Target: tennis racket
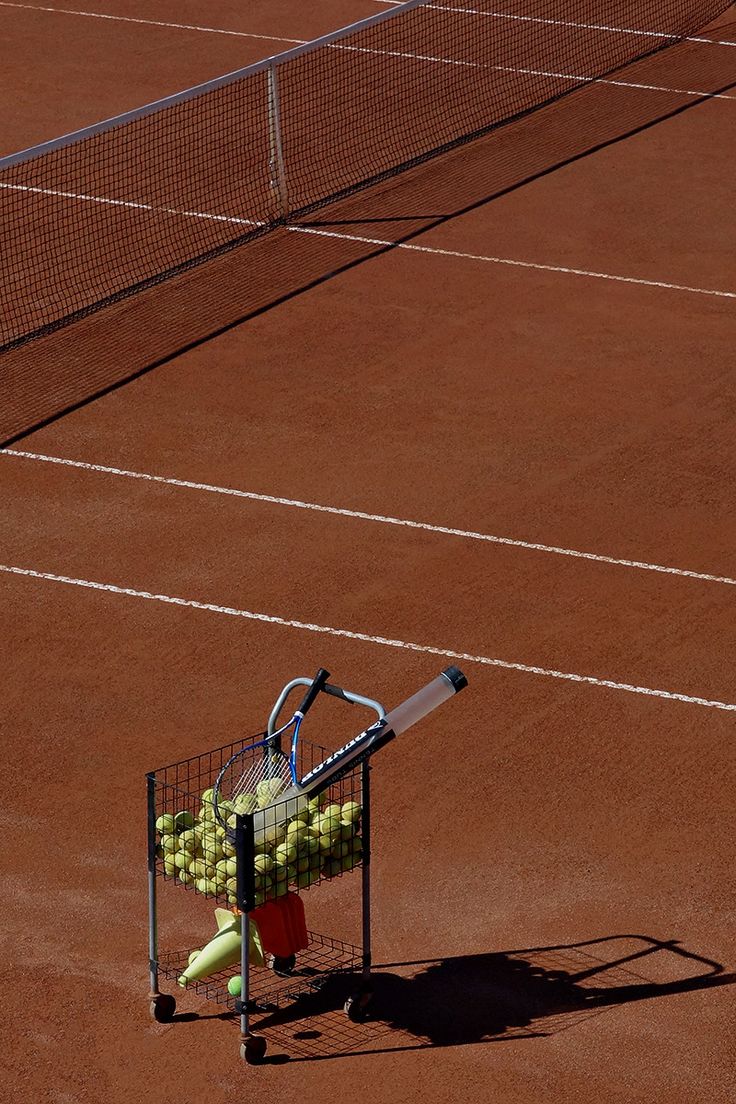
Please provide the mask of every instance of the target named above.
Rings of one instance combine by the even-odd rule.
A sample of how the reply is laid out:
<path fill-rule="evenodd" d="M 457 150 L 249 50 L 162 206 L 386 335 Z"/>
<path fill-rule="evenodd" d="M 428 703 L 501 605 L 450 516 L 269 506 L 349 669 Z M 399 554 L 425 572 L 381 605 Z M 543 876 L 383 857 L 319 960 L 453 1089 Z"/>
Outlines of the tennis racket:
<path fill-rule="evenodd" d="M 467 686 L 467 680 L 461 670 L 454 666 L 447 669 L 416 693 L 329 756 L 300 779 L 283 790 L 270 806 L 254 813 L 254 831 L 257 837 L 268 828 L 285 823 L 305 807 L 309 799 L 318 795 L 382 747 L 426 716 L 441 704 Z"/>
<path fill-rule="evenodd" d="M 280 795 L 298 781 L 297 769 L 298 743 L 302 721 L 329 677 L 329 672 L 320 668 L 308 689 L 300 705 L 288 722 L 275 732 L 242 748 L 227 761 L 218 774 L 213 793 L 213 804 L 217 822 L 232 835 L 226 820 L 234 813 L 251 813 L 269 806 L 280 799 Z M 291 728 L 293 732 L 288 756 L 282 749 L 282 738 Z"/>

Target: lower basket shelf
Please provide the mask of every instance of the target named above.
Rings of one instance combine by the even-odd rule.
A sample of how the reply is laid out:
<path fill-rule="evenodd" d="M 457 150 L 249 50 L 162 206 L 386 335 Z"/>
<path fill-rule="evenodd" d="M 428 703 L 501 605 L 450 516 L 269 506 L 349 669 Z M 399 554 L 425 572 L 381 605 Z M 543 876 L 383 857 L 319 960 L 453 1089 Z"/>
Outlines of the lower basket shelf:
<path fill-rule="evenodd" d="M 256 1011 L 270 1012 L 282 1008 L 305 994 L 319 989 L 331 978 L 337 975 L 357 973 L 362 968 L 362 950 L 339 940 L 309 931 L 309 947 L 299 953 L 295 966 L 286 977 L 278 975 L 271 969 L 263 967 L 251 967 L 249 997 Z M 186 991 L 195 991 L 207 999 L 226 1006 L 235 1012 L 236 998 L 228 992 L 228 981 L 240 971 L 234 966 L 227 970 L 216 973 L 203 980 L 190 982 Z M 175 981 L 187 967 L 190 950 L 182 950 L 160 954 L 158 968 L 161 975 Z"/>

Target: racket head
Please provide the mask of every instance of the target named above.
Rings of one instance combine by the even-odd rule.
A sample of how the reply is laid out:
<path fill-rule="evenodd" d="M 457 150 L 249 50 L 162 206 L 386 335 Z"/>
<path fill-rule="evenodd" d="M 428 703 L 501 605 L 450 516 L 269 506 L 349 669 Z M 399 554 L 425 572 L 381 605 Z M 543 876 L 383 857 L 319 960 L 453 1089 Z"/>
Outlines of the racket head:
<path fill-rule="evenodd" d="M 278 738 L 285 729 L 278 732 L 249 744 L 231 756 L 221 769 L 214 786 L 213 803 L 216 821 L 231 835 L 233 831 L 233 823 L 227 822 L 235 813 L 253 813 L 271 804 L 293 782 L 289 758 L 282 750 Z"/>

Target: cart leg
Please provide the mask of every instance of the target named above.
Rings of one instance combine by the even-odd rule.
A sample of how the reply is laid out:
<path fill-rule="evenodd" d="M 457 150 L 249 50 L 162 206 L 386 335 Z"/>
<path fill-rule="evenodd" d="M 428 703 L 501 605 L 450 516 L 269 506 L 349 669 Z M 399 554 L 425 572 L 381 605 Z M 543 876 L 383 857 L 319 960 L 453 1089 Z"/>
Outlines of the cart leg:
<path fill-rule="evenodd" d="M 250 1064 L 255 1064 L 262 1060 L 266 1052 L 267 1044 L 265 1037 L 257 1035 L 251 1033 L 249 1021 L 250 1017 L 249 973 L 250 965 L 249 944 L 250 940 L 249 923 L 249 912 L 243 912 L 241 922 L 242 926 L 241 943 L 241 998 L 239 1007 L 241 1032 L 240 1053 L 241 1059 Z"/>
<path fill-rule="evenodd" d="M 354 1022 L 363 1022 L 370 1018 L 372 997 L 371 972 L 372 957 L 371 942 L 371 887 L 370 866 L 371 862 L 370 779 L 370 767 L 367 761 L 363 763 L 361 775 L 362 791 L 362 837 L 363 841 L 362 862 L 362 940 L 363 946 L 361 980 L 359 989 L 350 995 L 344 1006 L 344 1010 L 349 1019 Z"/>
<path fill-rule="evenodd" d="M 176 1001 L 172 995 L 160 993 L 158 981 L 158 931 L 157 908 L 156 865 L 155 791 L 155 774 L 151 773 L 147 777 L 147 806 L 148 864 L 148 909 L 149 923 L 148 927 L 149 945 L 149 1009 L 151 1017 L 158 1022 L 171 1022 L 176 1008 Z"/>

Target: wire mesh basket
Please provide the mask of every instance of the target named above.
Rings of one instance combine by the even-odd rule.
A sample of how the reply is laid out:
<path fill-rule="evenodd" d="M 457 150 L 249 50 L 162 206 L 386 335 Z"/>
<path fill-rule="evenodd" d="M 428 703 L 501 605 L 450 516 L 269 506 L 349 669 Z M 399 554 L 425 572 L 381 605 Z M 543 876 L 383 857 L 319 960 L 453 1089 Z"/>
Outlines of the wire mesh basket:
<path fill-rule="evenodd" d="M 212 791 L 221 769 L 234 754 L 243 750 L 243 769 L 247 771 L 250 758 L 263 754 L 258 744 L 264 734 L 161 768 L 150 775 L 152 812 L 156 873 L 163 878 L 229 908 L 255 908 L 292 890 L 300 892 L 354 869 L 362 863 L 361 774 L 359 766 L 313 800 L 303 802 L 298 809 L 276 801 L 268 805 L 268 825 L 260 832 L 253 831 L 253 816 L 242 816 L 244 847 L 240 853 L 236 837 L 237 811 L 226 806 L 228 830 L 216 818 Z M 299 746 L 299 772 L 303 775 L 326 758 L 325 748 L 301 739 Z M 249 799 L 238 808 L 258 812 L 256 795 L 243 795 Z"/>

